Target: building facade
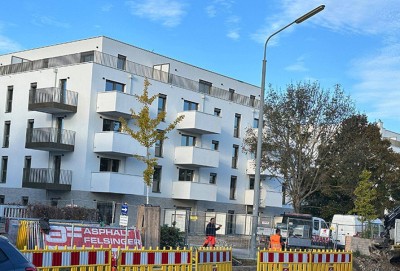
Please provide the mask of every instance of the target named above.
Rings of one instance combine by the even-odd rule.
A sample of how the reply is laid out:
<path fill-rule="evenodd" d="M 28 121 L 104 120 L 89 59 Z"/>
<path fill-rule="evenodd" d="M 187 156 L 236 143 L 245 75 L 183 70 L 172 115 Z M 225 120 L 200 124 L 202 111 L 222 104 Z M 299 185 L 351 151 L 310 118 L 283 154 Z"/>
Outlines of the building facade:
<path fill-rule="evenodd" d="M 56 205 L 66 202 L 97 208 L 101 211 L 109 212 L 111 202 L 126 202 L 131 205 L 145 204 L 146 188 L 141 175 L 145 165 L 132 155 L 144 155 L 145 149 L 128 135 L 121 132 L 119 117 L 130 119 L 130 109 L 140 112 L 140 105 L 133 95 L 142 94 L 145 77 L 150 81 L 149 95 L 158 95 L 150 110 L 154 118 L 159 111 L 166 111 L 165 123 L 161 123 L 157 129 L 162 130 L 180 115 L 186 116 L 164 142 L 156 142 L 151 154 L 159 159 L 150 193 L 150 204 L 170 208 L 184 208 L 192 210 L 239 213 L 251 213 L 253 202 L 254 159 L 242 152 L 242 142 L 247 128 L 256 128 L 260 89 L 255 86 L 105 37 L 87 39 L 2 55 L 0 57 L 0 105 L 3 109 L 0 114 L 0 125 L 3 126 L 1 155 L 0 199 L 2 203 L 26 204 L 40 202 Z M 281 187 L 278 182 L 264 173 L 262 177 L 261 199 L 260 203 L 261 211 L 270 214 L 279 214 L 285 207 Z"/>

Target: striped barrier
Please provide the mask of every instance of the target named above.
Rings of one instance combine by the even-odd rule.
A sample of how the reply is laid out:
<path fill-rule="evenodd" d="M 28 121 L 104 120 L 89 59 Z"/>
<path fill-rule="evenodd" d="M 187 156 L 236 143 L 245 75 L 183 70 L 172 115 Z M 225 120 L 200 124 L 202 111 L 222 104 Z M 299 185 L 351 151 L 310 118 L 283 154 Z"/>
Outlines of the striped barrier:
<path fill-rule="evenodd" d="M 265 249 L 258 252 L 257 271 L 269 271 L 274 270 L 287 271 L 291 270 L 302 271 L 311 271 L 310 267 L 311 253 L 306 251 L 279 251 L 265 250 Z"/>
<path fill-rule="evenodd" d="M 171 271 L 175 270 L 184 271 L 192 271 L 192 250 L 186 248 L 173 250 L 160 250 L 158 249 L 154 250 L 150 249 L 118 249 L 118 270 L 128 271 L 132 270 L 137 271 L 143 270 L 150 271 L 154 270 Z"/>
<path fill-rule="evenodd" d="M 335 251 L 331 250 L 332 251 L 324 251 L 318 250 L 312 252 L 312 271 L 352 271 L 352 252 Z"/>
<path fill-rule="evenodd" d="M 297 251 L 274 251 L 265 249 L 259 251 L 257 257 L 257 271 L 270 271 L 274 270 L 285 271 L 290 271 L 294 270 L 299 271 L 352 271 L 352 252 L 348 252 L 331 250 Z"/>
<path fill-rule="evenodd" d="M 56 248 L 52 249 L 21 250 L 22 254 L 38 268 L 38 270 L 45 271 L 49 270 L 54 271 L 65 270 L 62 268 L 70 268 L 71 271 L 111 271 L 111 248 L 77 248 L 69 249 L 65 247 Z"/>
<path fill-rule="evenodd" d="M 232 248 L 224 248 L 218 247 L 216 248 L 200 248 L 196 250 L 195 261 L 195 271 L 232 271 Z"/>

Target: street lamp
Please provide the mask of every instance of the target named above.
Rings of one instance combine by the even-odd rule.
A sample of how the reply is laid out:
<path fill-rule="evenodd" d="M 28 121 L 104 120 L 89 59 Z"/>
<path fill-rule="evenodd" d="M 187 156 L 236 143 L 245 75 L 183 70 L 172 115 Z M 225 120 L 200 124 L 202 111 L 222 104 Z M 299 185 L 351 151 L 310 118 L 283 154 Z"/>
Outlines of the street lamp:
<path fill-rule="evenodd" d="M 321 5 L 316 8 L 303 15 L 295 20 L 289 24 L 283 27 L 272 34 L 268 37 L 265 43 L 264 50 L 264 54 L 262 66 L 262 73 L 261 88 L 259 110 L 258 126 L 257 141 L 256 152 L 255 175 L 254 187 L 253 210 L 252 228 L 250 244 L 252 255 L 255 259 L 256 253 L 256 238 L 258 222 L 258 217 L 260 194 L 260 175 L 261 167 L 262 145 L 262 139 L 263 117 L 264 98 L 266 75 L 266 53 L 267 45 L 270 39 L 274 36 L 287 28 L 295 23 L 299 24 L 323 10 L 325 7 L 325 5 Z"/>

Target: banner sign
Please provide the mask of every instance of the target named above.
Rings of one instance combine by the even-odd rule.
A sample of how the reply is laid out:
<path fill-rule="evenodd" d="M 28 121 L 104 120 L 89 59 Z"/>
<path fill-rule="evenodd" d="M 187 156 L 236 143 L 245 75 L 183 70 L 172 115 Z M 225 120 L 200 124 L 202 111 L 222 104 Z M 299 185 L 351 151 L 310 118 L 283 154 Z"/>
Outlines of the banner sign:
<path fill-rule="evenodd" d="M 140 249 L 142 246 L 141 238 L 139 230 L 133 229 L 104 228 L 94 227 L 51 226 L 50 233 L 44 236 L 45 245 L 50 247 L 59 246 L 72 246 L 83 247 L 81 246 L 89 247 L 93 246 L 97 248 L 102 246 L 115 248 L 128 246 L 130 249 L 136 247 Z"/>

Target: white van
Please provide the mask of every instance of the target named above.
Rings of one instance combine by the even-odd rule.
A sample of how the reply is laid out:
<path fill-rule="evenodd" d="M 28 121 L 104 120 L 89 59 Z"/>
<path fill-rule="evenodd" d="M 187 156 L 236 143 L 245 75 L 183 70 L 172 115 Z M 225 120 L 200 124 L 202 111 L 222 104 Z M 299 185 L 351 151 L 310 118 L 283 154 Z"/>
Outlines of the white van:
<path fill-rule="evenodd" d="M 369 236 L 380 236 L 384 231 L 383 223 L 380 219 L 376 219 L 369 222 L 364 222 L 364 226 L 360 221 L 359 216 L 355 215 L 348 215 L 334 214 L 331 224 L 332 236 L 333 241 L 336 242 L 338 247 L 345 247 L 345 236 L 360 236 L 363 231 L 371 231 Z"/>

